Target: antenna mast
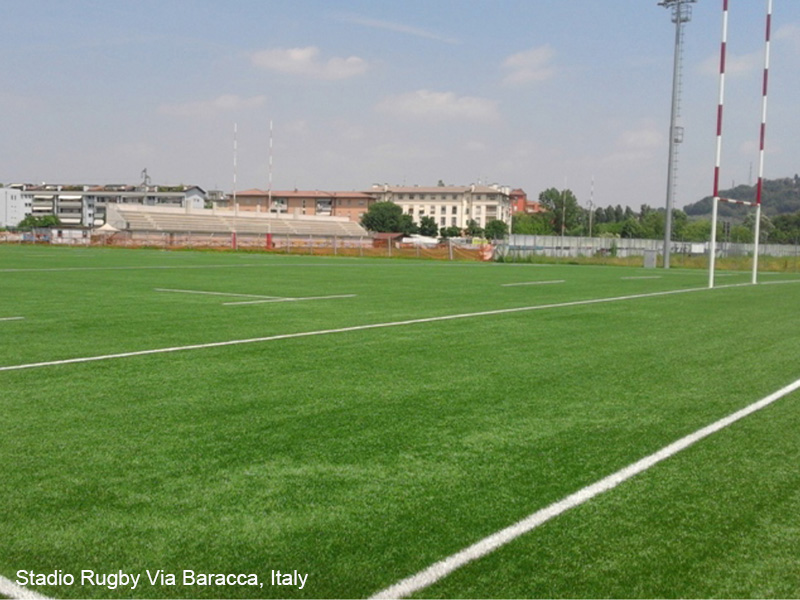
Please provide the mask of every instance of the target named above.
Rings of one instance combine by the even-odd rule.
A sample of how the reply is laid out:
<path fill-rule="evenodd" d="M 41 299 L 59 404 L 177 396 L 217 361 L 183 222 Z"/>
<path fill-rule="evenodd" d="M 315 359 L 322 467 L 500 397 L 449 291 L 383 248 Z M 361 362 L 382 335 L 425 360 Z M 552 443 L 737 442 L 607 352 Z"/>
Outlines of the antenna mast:
<path fill-rule="evenodd" d="M 268 173 L 268 197 L 267 212 L 270 213 L 272 202 L 272 183 L 273 161 L 273 122 L 270 118 L 269 125 L 269 150 Z"/>
<path fill-rule="evenodd" d="M 234 210 L 237 210 L 237 157 L 238 145 L 237 143 L 238 123 L 234 122 L 233 149 L 233 206 Z"/>
<path fill-rule="evenodd" d="M 672 212 L 674 201 L 677 171 L 678 146 L 683 140 L 683 127 L 678 126 L 677 122 L 680 115 L 680 104 L 682 73 L 683 36 L 683 24 L 691 20 L 691 4 L 697 0 L 662 0 L 659 5 L 672 10 L 672 21 L 675 25 L 675 41 L 673 75 L 671 114 L 669 136 L 669 152 L 667 182 L 667 190 L 665 224 L 665 235 L 663 252 L 664 258 L 664 268 L 668 269 L 670 265 L 670 254 L 672 230 Z"/>

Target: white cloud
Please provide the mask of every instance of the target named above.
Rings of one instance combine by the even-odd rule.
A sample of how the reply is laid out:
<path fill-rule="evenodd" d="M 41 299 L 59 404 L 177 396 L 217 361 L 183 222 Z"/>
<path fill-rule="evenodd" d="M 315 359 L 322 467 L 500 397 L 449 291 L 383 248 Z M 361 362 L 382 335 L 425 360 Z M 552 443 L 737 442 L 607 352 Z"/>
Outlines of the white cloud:
<path fill-rule="evenodd" d="M 208 117 L 219 113 L 259 107 L 263 105 L 265 101 L 265 96 L 256 96 L 248 98 L 243 98 L 239 96 L 230 94 L 225 94 L 216 98 L 208 100 L 191 101 L 186 103 L 168 104 L 161 105 L 158 109 L 158 112 L 165 115 L 187 117 Z"/>
<path fill-rule="evenodd" d="M 663 135 L 652 126 L 647 126 L 637 129 L 624 131 L 620 134 L 619 145 L 624 148 L 634 150 L 647 150 L 660 147 L 663 142 Z"/>
<path fill-rule="evenodd" d="M 412 36 L 441 42 L 451 44 L 459 44 L 459 40 L 420 28 L 394 22 L 386 21 L 353 15 L 349 16 L 343 16 L 339 20 L 343 22 L 351 23 L 371 28 L 385 30 Z"/>
<path fill-rule="evenodd" d="M 252 64 L 260 68 L 287 74 L 298 75 L 314 79 L 327 80 L 338 80 L 345 79 L 363 74 L 368 68 L 368 63 L 361 58 L 354 56 L 345 58 L 333 57 L 325 61 L 320 58 L 320 52 L 319 48 L 312 46 L 302 48 L 278 49 L 269 49 L 256 52 L 251 55 Z"/>
<path fill-rule="evenodd" d="M 465 96 L 459 96 L 452 92 L 436 92 L 424 89 L 413 92 L 387 97 L 375 107 L 378 111 L 404 117 L 434 119 L 486 121 L 495 121 L 498 117 L 497 102 L 484 98 Z"/>
<path fill-rule="evenodd" d="M 789 45 L 796 51 L 800 51 L 800 28 L 797 24 L 789 23 L 781 27 L 775 32 L 774 37 L 777 42 L 787 43 Z"/>
<path fill-rule="evenodd" d="M 726 52 L 725 67 L 725 75 L 736 76 L 745 75 L 763 70 L 764 61 L 763 52 L 759 51 L 746 54 L 736 55 Z M 719 75 L 720 67 L 720 59 L 719 55 L 713 55 L 704 60 L 700 65 L 701 72 L 711 75 Z"/>
<path fill-rule="evenodd" d="M 621 164 L 635 163 L 639 164 L 652 158 L 655 152 L 665 147 L 665 135 L 650 121 L 642 123 L 639 127 L 622 131 L 618 137 L 611 152 L 603 157 L 604 163 Z"/>
<path fill-rule="evenodd" d="M 503 83 L 516 85 L 542 81 L 549 79 L 555 74 L 555 69 L 551 63 L 555 55 L 553 48 L 549 44 L 513 54 L 505 59 L 502 66 L 509 73 L 503 78 Z"/>

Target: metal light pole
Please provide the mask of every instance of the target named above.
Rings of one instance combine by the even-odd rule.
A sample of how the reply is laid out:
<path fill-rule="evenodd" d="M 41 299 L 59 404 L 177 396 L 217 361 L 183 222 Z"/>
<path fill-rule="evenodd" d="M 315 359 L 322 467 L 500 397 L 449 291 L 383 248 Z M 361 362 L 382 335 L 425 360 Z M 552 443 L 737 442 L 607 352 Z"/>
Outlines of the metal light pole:
<path fill-rule="evenodd" d="M 683 140 L 683 128 L 676 125 L 680 112 L 681 75 L 683 35 L 683 24 L 691 20 L 691 5 L 697 0 L 662 0 L 658 5 L 672 9 L 672 21 L 675 25 L 675 41 L 673 75 L 672 98 L 669 137 L 669 155 L 668 164 L 664 246 L 663 250 L 665 270 L 670 267 L 670 255 L 672 228 L 672 212 L 674 201 L 678 146 Z"/>

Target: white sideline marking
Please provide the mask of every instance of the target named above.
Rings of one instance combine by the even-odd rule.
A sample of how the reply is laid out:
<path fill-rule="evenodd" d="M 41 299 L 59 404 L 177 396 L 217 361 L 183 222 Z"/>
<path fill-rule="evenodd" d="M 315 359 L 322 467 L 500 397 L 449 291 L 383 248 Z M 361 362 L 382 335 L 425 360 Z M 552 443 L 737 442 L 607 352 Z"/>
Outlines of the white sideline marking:
<path fill-rule="evenodd" d="M 273 335 L 263 337 L 170 347 L 68 359 L 4 366 L 0 366 L 0 372 L 69 364 L 73 364 L 184 351 L 281 340 L 383 328 L 477 317 L 498 315 L 549 309 L 607 303 L 629 300 L 696 292 L 713 291 L 707 287 L 700 287 L 638 294 L 614 297 L 573 301 L 560 303 L 501 309 L 397 321 L 345 327 L 331 329 Z M 725 286 L 718 286 L 712 289 L 720 289 Z"/>
<path fill-rule="evenodd" d="M 356 297 L 356 294 L 343 294 L 339 295 L 334 295 L 310 297 L 273 297 L 270 299 L 246 301 L 225 302 L 222 304 L 226 306 L 239 305 L 246 305 L 263 303 L 282 302 L 289 302 L 326 299 L 347 298 Z"/>
<path fill-rule="evenodd" d="M 11 598 L 38 600 L 49 600 L 49 597 L 45 596 L 21 586 L 18 585 L 14 582 L 0 575 L 0 594 L 6 597 Z"/>
<path fill-rule="evenodd" d="M 443 268 L 494 268 L 493 265 L 475 262 L 447 262 L 439 264 L 409 262 L 386 264 L 362 264 L 341 262 L 319 263 L 293 263 L 287 262 L 275 263 L 271 262 L 257 263 L 193 265 L 144 265 L 81 267 L 7 268 L 0 268 L 0 273 L 55 272 L 86 271 L 142 270 L 199 269 L 238 268 L 257 268 L 266 267 L 270 268 L 299 267 L 329 268 L 348 267 L 362 268 L 366 267 L 385 268 L 416 268 L 420 267 Z M 555 265 L 537 265 L 515 264 L 507 263 L 503 268 L 517 267 L 551 267 Z"/>
<path fill-rule="evenodd" d="M 552 280 L 548 281 L 535 281 L 527 282 L 511 283 L 501 284 L 501 287 L 509 287 L 531 285 L 538 285 L 555 284 L 564 283 L 566 280 Z"/>
<path fill-rule="evenodd" d="M 0 321 L 9 321 L 18 320 L 22 320 L 26 317 L 18 316 L 14 316 L 16 317 L 0 317 Z"/>
<path fill-rule="evenodd" d="M 800 388 L 800 378 L 785 387 L 754 403 L 682 438 L 646 457 L 534 513 L 512 525 L 499 531 L 403 580 L 374 594 L 371 598 L 401 598 L 428 587 L 463 566 L 492 552 L 565 512 L 613 488 L 687 448 L 699 441 L 764 408 Z"/>
<path fill-rule="evenodd" d="M 272 296 L 248 294 L 234 293 L 218 292 L 210 291 L 190 290 L 176 289 L 154 288 L 154 291 L 161 292 L 186 293 L 189 294 L 214 295 L 233 297 L 242 297 L 266 299 L 279 299 L 279 296 Z"/>
<path fill-rule="evenodd" d="M 642 280 L 655 279 L 659 279 L 663 276 L 657 275 L 655 276 L 632 276 L 622 277 L 619 279 L 624 280 Z"/>
<path fill-rule="evenodd" d="M 793 280 L 782 280 L 774 281 L 762 282 L 758 282 L 762 285 L 772 285 L 781 284 L 800 283 L 800 279 L 797 279 Z"/>

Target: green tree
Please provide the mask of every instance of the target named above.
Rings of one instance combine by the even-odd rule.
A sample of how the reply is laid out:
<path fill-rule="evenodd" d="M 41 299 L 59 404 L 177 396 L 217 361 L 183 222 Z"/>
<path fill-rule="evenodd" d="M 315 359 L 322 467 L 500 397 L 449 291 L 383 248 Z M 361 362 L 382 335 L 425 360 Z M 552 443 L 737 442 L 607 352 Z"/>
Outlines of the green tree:
<path fill-rule="evenodd" d="M 582 228 L 583 222 L 582 211 L 575 196 L 571 190 L 566 190 L 560 191 L 555 188 L 550 188 L 540 193 L 539 198 L 540 204 L 548 210 L 553 224 L 552 228 L 555 234 L 560 234 L 562 231 L 562 223 L 565 232 Z"/>
<path fill-rule="evenodd" d="M 636 215 L 630 206 L 626 206 L 624 210 L 624 219 L 625 221 L 636 218 Z"/>
<path fill-rule="evenodd" d="M 606 214 L 604 209 L 600 207 L 595 209 L 594 213 L 593 224 L 598 225 L 606 222 Z"/>
<path fill-rule="evenodd" d="M 438 233 L 438 228 L 434 217 L 428 216 L 424 216 L 420 218 L 419 229 L 419 233 L 424 236 L 436 237 Z"/>
<path fill-rule="evenodd" d="M 635 217 L 630 217 L 621 223 L 620 237 L 632 239 L 643 237 L 644 228 Z"/>
<path fill-rule="evenodd" d="M 28 215 L 18 224 L 18 228 L 21 229 L 44 228 L 57 227 L 61 225 L 61 223 L 58 217 L 54 215 L 50 215 L 38 216 Z"/>
<path fill-rule="evenodd" d="M 401 232 L 405 235 L 415 234 L 419 232 L 419 228 L 410 215 L 406 214 L 401 214 L 399 226 Z"/>
<path fill-rule="evenodd" d="M 462 231 L 458 227 L 454 226 L 447 227 L 442 227 L 439 231 L 441 237 L 446 238 L 456 237 L 460 237 Z"/>
<path fill-rule="evenodd" d="M 532 214 L 518 213 L 512 216 L 512 233 L 516 234 L 533 235 L 549 235 L 553 234 L 552 217 L 549 213 L 540 213 Z"/>
<path fill-rule="evenodd" d="M 665 217 L 666 211 L 662 209 L 658 210 L 649 210 L 645 212 L 644 209 L 640 215 L 643 231 L 643 237 L 650 239 L 663 239 L 665 226 Z"/>
<path fill-rule="evenodd" d="M 485 230 L 486 237 L 493 240 L 503 239 L 508 233 L 508 226 L 505 222 L 495 219 L 487 223 Z"/>
<path fill-rule="evenodd" d="M 366 229 L 373 232 L 383 233 L 390 232 L 397 232 L 408 233 L 404 230 L 404 226 L 407 227 L 407 222 L 403 223 L 402 217 L 408 217 L 410 221 L 410 215 L 403 215 L 401 207 L 395 203 L 386 201 L 388 202 L 379 202 L 372 204 L 361 218 L 361 225 Z"/>
<path fill-rule="evenodd" d="M 685 236 L 685 230 L 688 225 L 688 215 L 683 210 L 677 209 L 673 209 L 672 214 L 672 219 L 671 240 L 683 240 Z"/>
<path fill-rule="evenodd" d="M 770 237 L 775 228 L 775 227 L 770 218 L 762 212 L 760 222 L 760 241 L 762 243 Z M 744 220 L 743 225 L 744 226 L 754 233 L 756 217 L 754 212 L 750 212 Z"/>
<path fill-rule="evenodd" d="M 774 228 L 770 235 L 770 241 L 777 243 L 788 243 L 795 244 L 800 238 L 800 211 L 790 214 L 779 215 L 773 219 Z"/>
<path fill-rule="evenodd" d="M 697 219 L 699 220 L 690 221 L 684 229 L 684 239 L 688 241 L 699 242 L 705 242 L 710 240 L 711 235 L 711 224 L 710 220 L 702 219 Z"/>
<path fill-rule="evenodd" d="M 742 225 L 737 225 L 730 228 L 730 241 L 736 243 L 752 243 L 754 235 L 752 230 Z"/>
<path fill-rule="evenodd" d="M 475 220 L 470 219 L 467 223 L 467 226 L 465 232 L 467 236 L 472 237 L 480 237 L 484 235 L 484 231 L 478 224 Z"/>

